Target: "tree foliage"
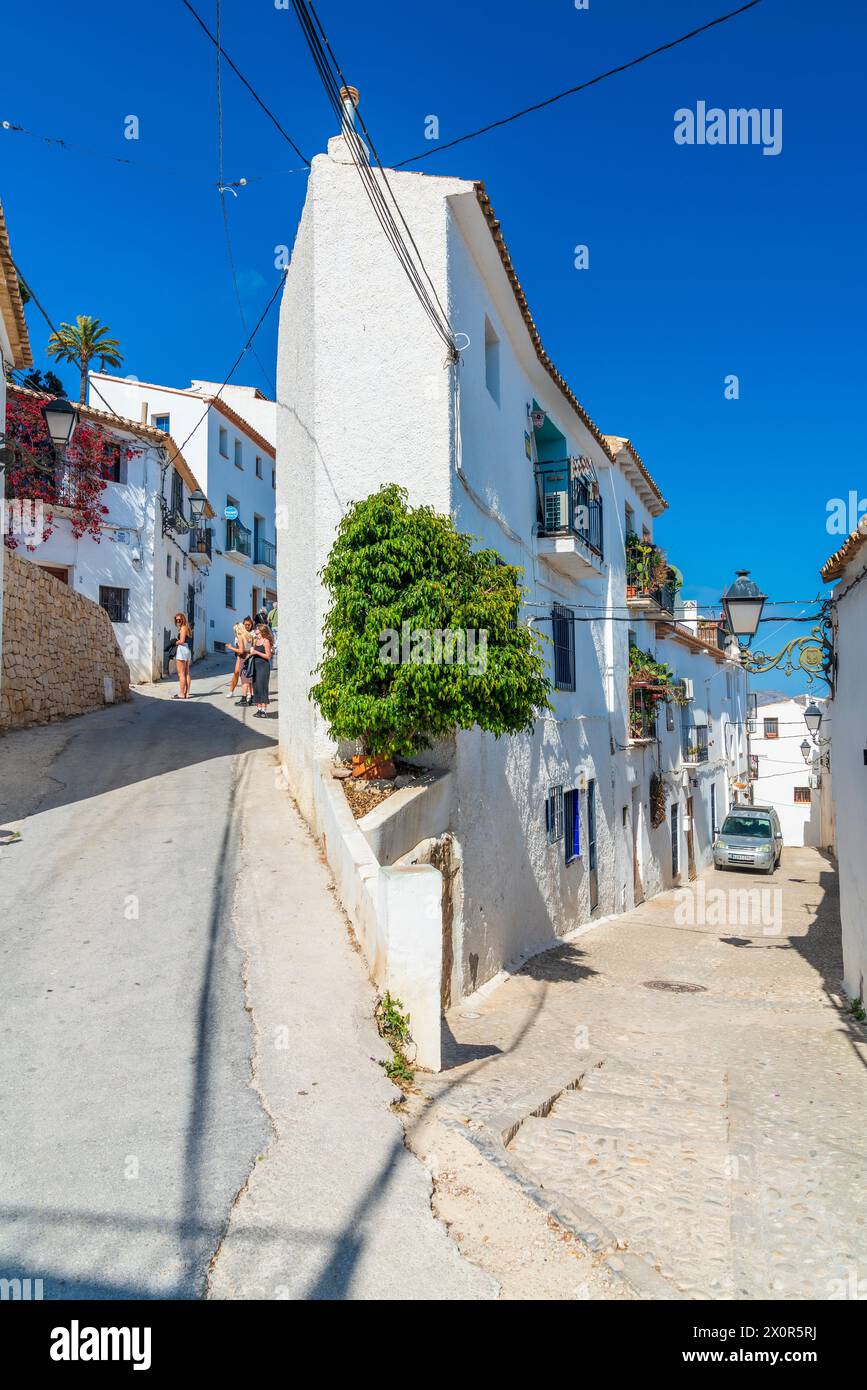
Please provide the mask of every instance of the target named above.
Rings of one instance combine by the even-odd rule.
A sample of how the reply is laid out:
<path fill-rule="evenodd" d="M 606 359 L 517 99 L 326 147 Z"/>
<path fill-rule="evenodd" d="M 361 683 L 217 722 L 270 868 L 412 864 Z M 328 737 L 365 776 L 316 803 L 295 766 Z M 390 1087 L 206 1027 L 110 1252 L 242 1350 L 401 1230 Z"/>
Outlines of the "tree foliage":
<path fill-rule="evenodd" d="M 59 329 L 51 334 L 46 349 L 46 354 L 57 359 L 75 364 L 80 370 L 80 402 L 85 403 L 88 371 L 92 361 L 98 360 L 102 371 L 107 366 L 118 368 L 123 362 L 119 341 L 108 336 L 109 328 L 90 316 L 78 315 L 74 325 L 62 322 Z"/>
<path fill-rule="evenodd" d="M 473 550 L 472 538 L 459 532 L 451 519 L 427 507 L 409 507 L 405 490 L 393 484 L 353 505 L 342 519 L 334 545 L 321 574 L 332 601 L 324 626 L 324 655 L 311 696 L 328 722 L 332 738 L 360 740 L 366 753 L 385 756 L 409 755 L 428 745 L 432 738 L 477 725 L 497 736 L 531 729 L 538 711 L 549 709 L 549 685 L 538 635 L 517 620 L 523 590 L 520 569 L 504 564 L 494 550 Z M 479 661 L 406 660 L 406 634 L 432 634 L 443 631 L 486 635 L 483 670 Z M 387 632 L 403 635 L 401 658 L 394 663 L 382 659 Z"/>

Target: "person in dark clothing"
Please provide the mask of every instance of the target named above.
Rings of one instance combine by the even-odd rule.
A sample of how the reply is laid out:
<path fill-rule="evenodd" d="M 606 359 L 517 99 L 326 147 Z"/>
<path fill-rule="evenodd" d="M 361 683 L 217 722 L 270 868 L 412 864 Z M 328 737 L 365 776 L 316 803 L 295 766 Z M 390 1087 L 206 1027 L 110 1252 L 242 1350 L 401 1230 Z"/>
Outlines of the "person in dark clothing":
<path fill-rule="evenodd" d="M 270 628 L 265 624 L 260 624 L 254 634 L 251 650 L 251 658 L 253 665 L 253 690 L 254 700 L 257 706 L 255 717 L 263 717 L 267 715 L 269 703 L 270 664 L 272 651 L 272 636 Z"/>

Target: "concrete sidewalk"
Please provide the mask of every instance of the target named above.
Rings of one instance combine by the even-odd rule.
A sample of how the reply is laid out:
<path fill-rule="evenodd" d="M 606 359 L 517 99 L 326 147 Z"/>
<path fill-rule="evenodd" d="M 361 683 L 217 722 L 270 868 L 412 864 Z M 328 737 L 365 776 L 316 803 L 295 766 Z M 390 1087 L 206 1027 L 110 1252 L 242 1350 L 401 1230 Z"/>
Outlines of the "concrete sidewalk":
<path fill-rule="evenodd" d="M 235 908 L 236 932 L 245 955 L 245 984 L 255 1030 L 254 1084 L 271 1119 L 272 1135 L 234 1207 L 226 1235 L 212 1264 L 208 1293 L 215 1298 L 427 1300 L 496 1298 L 497 1284 L 465 1261 L 430 1211 L 430 1176 L 405 1146 L 401 1119 L 390 1108 L 401 1096 L 377 1063 L 391 1055 L 374 1026 L 375 995 L 334 894 L 324 859 L 285 791 L 276 755 L 262 751 L 247 761 L 241 792 L 243 845 Z"/>
<path fill-rule="evenodd" d="M 711 871 L 679 897 L 668 892 L 535 958 L 498 988 L 460 1006 L 448 1016 L 450 1071 L 423 1081 L 424 1100 L 414 1105 L 413 1144 L 425 1156 L 456 1133 L 540 1203 L 538 1228 L 552 1219 L 595 1242 L 599 1262 L 623 1276 L 632 1292 L 651 1298 L 835 1298 L 867 1276 L 867 1139 L 863 1121 L 867 1092 L 867 1031 L 853 1019 L 842 999 L 836 876 L 832 861 L 813 849 L 787 849 L 774 879 Z M 451 1190 L 463 1180 L 458 1166 L 440 1198 L 456 1222 L 470 1220 Z M 743 890 L 780 894 L 747 903 Z"/>

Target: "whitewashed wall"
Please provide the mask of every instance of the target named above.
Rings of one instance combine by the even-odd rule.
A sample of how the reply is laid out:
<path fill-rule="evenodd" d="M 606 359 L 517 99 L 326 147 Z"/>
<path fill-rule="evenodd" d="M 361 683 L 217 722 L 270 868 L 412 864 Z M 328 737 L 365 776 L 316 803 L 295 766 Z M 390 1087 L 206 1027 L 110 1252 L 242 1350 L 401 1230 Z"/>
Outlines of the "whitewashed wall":
<path fill-rule="evenodd" d="M 767 704 L 760 704 L 757 711 L 756 732 L 751 739 L 751 752 L 758 757 L 758 778 L 753 785 L 754 803 L 774 806 L 778 811 L 785 845 L 827 848 L 827 816 L 823 815 L 822 803 L 826 792 L 825 786 L 811 787 L 811 800 L 808 804 L 795 802 L 795 788 L 810 787 L 813 752 L 811 748 L 811 766 L 805 764 L 800 747 L 801 742 L 809 738 L 804 720 L 805 701 L 790 699 Z M 779 738 L 765 738 L 762 721 L 767 718 L 778 719 Z M 830 737 L 832 721 L 822 701 L 818 701 L 825 715 L 821 731 L 823 737 Z"/>
<path fill-rule="evenodd" d="M 841 911 L 845 985 L 850 996 L 864 999 L 867 986 L 867 698 L 867 578 L 842 597 L 843 592 L 865 568 L 865 552 L 863 547 L 853 558 L 836 587 L 838 628 L 837 644 L 838 668 L 836 692 L 830 709 L 833 731 L 832 768 Z"/>

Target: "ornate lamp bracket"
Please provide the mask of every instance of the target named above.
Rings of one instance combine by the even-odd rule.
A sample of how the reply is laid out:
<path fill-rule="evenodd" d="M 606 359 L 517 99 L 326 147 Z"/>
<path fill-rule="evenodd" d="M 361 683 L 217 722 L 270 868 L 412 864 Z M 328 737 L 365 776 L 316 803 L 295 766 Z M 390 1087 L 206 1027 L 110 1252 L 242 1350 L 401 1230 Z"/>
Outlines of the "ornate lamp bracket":
<path fill-rule="evenodd" d="M 836 671 L 833 610 L 831 600 L 826 600 L 821 605 L 819 622 L 807 635 L 794 638 L 775 655 L 758 650 L 754 651 L 741 646 L 740 653 L 743 666 L 748 672 L 758 674 L 778 668 L 788 677 L 799 671 L 804 672 L 810 687 L 817 680 L 822 680 L 827 684 L 832 698 L 834 694 Z"/>

